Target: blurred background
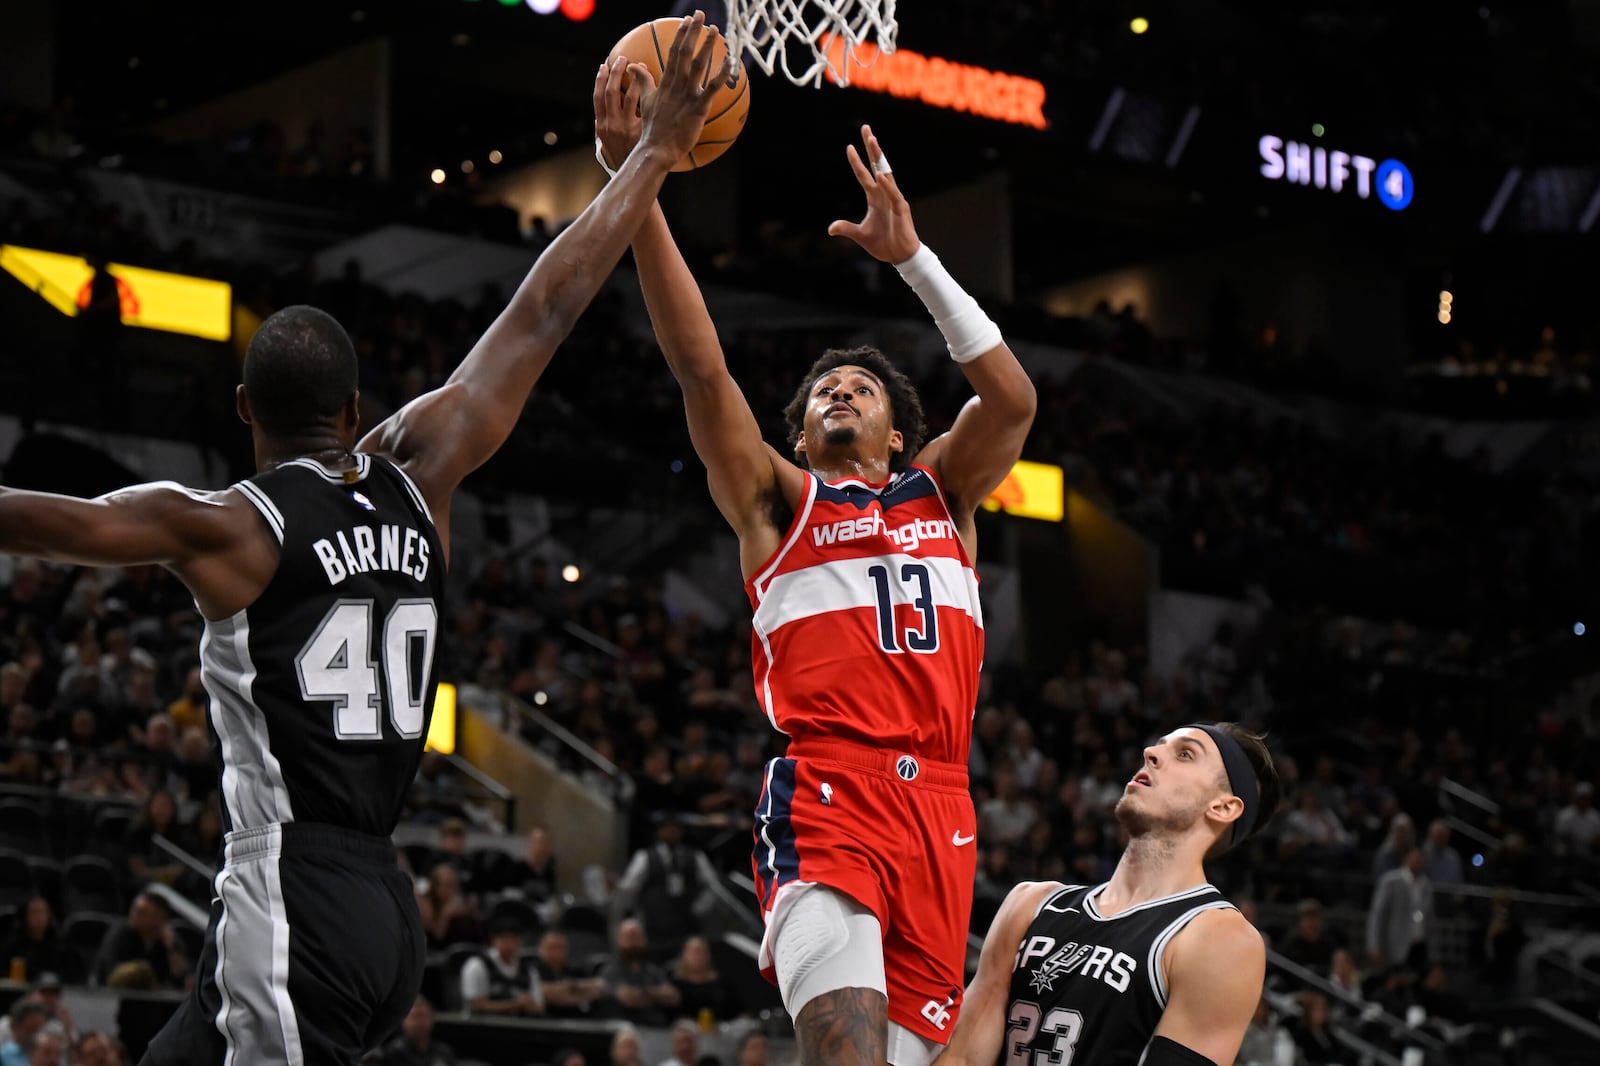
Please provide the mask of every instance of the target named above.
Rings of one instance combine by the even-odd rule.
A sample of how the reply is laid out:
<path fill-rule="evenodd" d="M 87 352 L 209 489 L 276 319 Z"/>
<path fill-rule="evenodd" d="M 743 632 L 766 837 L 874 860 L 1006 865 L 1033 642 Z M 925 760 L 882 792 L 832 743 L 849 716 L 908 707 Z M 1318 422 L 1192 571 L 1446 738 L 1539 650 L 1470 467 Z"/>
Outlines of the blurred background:
<path fill-rule="evenodd" d="M 747 130 L 721 161 L 670 180 L 662 200 L 720 327 L 730 364 L 774 444 L 795 378 L 822 348 L 872 342 L 915 375 L 937 431 L 968 393 L 921 307 L 894 274 L 825 230 L 862 207 L 843 149 L 871 121 L 928 242 L 1003 328 L 1041 392 L 1024 468 L 979 520 L 988 648 L 971 765 L 982 855 L 973 937 L 1017 878 L 1103 879 L 1123 846 L 1109 813 L 1147 738 L 1194 718 L 1236 718 L 1268 729 L 1288 790 L 1274 825 L 1211 874 L 1270 939 L 1269 984 L 1240 1063 L 1580 1063 L 1600 1058 L 1600 818 L 1592 799 L 1600 732 L 1595 559 L 1600 540 L 1594 223 L 1600 218 L 1600 2 L 908 1 L 898 4 L 900 54 L 846 87 L 803 88 L 756 73 Z M 542 250 L 599 191 L 589 100 L 595 67 L 636 23 L 675 11 L 630 0 L 289 0 L 275 5 L 15 1 L 0 16 L 0 443 L 4 484 L 90 495 L 140 479 L 219 487 L 252 472 L 231 395 L 252 329 L 277 307 L 309 301 L 337 315 L 357 342 L 367 425 L 448 377 Z M 456 503 L 441 718 L 399 836 L 430 922 L 429 1004 L 373 1062 L 416 1063 L 446 1044 L 465 1062 L 761 1066 L 793 1059 L 792 1030 L 752 961 L 760 930 L 749 878 L 749 819 L 765 759 L 782 751 L 751 694 L 748 620 L 732 539 L 714 511 L 626 258 L 541 382 L 514 437 Z M 39 1063 L 89 1061 L 108 1037 L 131 1062 L 174 1006 L 201 937 L 219 841 L 193 605 L 174 578 L 150 569 L 93 572 L 0 558 L 0 935 L 10 1036 Z M 1420 944 L 1387 942 L 1384 920 L 1412 849 L 1420 850 L 1428 915 Z M 540 978 L 518 1014 L 486 1014 L 481 955 L 494 950 Z M 978 69 L 963 100 L 937 60 Z"/>

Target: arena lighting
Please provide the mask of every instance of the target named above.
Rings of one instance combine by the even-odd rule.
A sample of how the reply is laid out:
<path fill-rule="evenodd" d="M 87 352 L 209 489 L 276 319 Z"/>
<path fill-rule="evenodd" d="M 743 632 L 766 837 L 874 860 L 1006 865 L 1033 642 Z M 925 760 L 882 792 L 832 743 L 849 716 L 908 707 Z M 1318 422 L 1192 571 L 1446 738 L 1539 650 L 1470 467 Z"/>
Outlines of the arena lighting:
<path fill-rule="evenodd" d="M 568 583 L 575 583 L 581 578 L 581 571 L 576 565 L 568 564 L 562 568 L 561 575 L 562 579 Z"/>
<path fill-rule="evenodd" d="M 1390 159 L 1379 163 L 1368 156 L 1291 141 L 1269 134 L 1259 138 L 1260 174 L 1269 180 L 1283 181 L 1339 193 L 1351 188 L 1359 198 L 1368 199 L 1374 195 L 1385 206 L 1394 211 L 1404 210 L 1412 201 L 1414 194 L 1414 180 L 1408 168 L 1398 160 Z"/>
<path fill-rule="evenodd" d="M 487 158 L 491 164 L 497 164 L 501 163 L 503 159 L 503 154 L 497 149 L 489 151 Z"/>
<path fill-rule="evenodd" d="M 446 172 L 441 168 L 434 168 L 430 173 L 430 179 L 433 184 L 443 184 L 446 179 Z"/>
<path fill-rule="evenodd" d="M 1574 623 L 1572 629 L 1574 636 L 1581 637 L 1585 635 L 1586 631 L 1586 626 L 1582 621 Z"/>
<path fill-rule="evenodd" d="M 128 325 L 224 341 L 232 335 L 231 287 L 226 283 L 112 263 L 105 268 L 116 280 L 120 300 L 122 321 Z M 81 257 L 0 244 L 0 266 L 61 313 L 75 317 L 88 300 L 88 288 L 95 270 Z"/>
<path fill-rule="evenodd" d="M 1137 35 L 1141 35 L 1147 32 L 1150 26 L 1149 20 L 1143 17 L 1134 17 L 1130 23 L 1130 29 L 1133 34 Z"/>
<path fill-rule="evenodd" d="M 966 112 L 982 117 L 1043 129 L 1049 125 L 1042 111 L 1046 96 L 1045 86 L 1037 80 L 927 56 L 902 48 L 882 54 L 874 44 L 857 44 L 849 60 L 848 87 L 914 99 L 935 107 Z M 832 33 L 822 38 L 830 63 L 828 81 L 841 84 L 834 72 L 845 62 L 844 41 Z"/>
<path fill-rule="evenodd" d="M 526 0 L 527 6 L 536 13 L 543 15 L 548 15 L 557 11 L 561 5 L 559 0 Z"/>
<path fill-rule="evenodd" d="M 573 21 L 585 21 L 593 14 L 595 7 L 595 0 L 561 0 L 560 9 L 567 18 Z"/>
<path fill-rule="evenodd" d="M 999 487 L 981 504 L 988 511 L 1003 511 L 1008 514 L 1048 521 L 1061 521 L 1064 515 L 1064 481 L 1062 467 L 1019 460 Z"/>
<path fill-rule="evenodd" d="M 424 750 L 452 754 L 456 748 L 457 691 L 455 685 L 441 682 L 438 687 Z"/>

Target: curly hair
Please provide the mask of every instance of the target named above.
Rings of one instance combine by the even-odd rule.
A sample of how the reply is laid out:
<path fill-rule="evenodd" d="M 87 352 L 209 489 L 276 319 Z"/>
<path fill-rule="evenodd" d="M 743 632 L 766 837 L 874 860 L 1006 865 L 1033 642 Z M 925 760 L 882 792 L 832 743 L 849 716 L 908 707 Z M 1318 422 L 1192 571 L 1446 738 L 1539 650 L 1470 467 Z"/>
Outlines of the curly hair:
<path fill-rule="evenodd" d="M 890 469 L 898 472 L 907 468 L 924 443 L 926 424 L 920 398 L 908 377 L 894 366 L 882 352 L 869 346 L 848 349 L 827 349 L 810 367 L 784 411 L 790 447 L 797 445 L 804 428 L 804 416 L 813 386 L 820 377 L 837 367 L 847 365 L 859 366 L 876 376 L 883 385 L 888 404 L 891 427 L 902 434 L 903 450 L 890 456 Z M 803 453 L 795 456 L 802 465 L 810 467 Z"/>

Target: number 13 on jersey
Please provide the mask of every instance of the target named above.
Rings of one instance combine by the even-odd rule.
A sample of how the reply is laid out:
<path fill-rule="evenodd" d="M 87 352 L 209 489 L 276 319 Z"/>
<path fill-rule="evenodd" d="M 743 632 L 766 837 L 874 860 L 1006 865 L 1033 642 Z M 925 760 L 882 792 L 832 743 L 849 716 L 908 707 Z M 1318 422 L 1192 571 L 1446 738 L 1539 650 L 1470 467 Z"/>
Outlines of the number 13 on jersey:
<path fill-rule="evenodd" d="M 373 600 L 341 600 L 328 611 L 319 627 L 294 661 L 302 695 L 307 700 L 332 701 L 335 735 L 342 740 L 381 740 L 380 702 L 386 702 L 394 731 L 402 738 L 413 739 L 422 735 L 426 708 L 428 671 L 432 663 L 438 628 L 437 607 L 431 599 L 400 600 L 391 609 L 383 625 L 381 645 L 375 649 L 372 644 L 374 606 Z M 382 699 L 380 684 L 387 687 L 387 700 Z"/>

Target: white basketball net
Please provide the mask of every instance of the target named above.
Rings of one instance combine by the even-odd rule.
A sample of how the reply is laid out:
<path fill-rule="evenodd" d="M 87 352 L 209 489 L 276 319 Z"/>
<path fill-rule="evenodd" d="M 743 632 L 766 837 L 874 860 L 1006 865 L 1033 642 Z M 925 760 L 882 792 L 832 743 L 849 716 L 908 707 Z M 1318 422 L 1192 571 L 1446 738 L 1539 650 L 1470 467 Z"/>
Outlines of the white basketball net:
<path fill-rule="evenodd" d="M 727 36 L 732 53 L 747 57 L 769 75 L 779 71 L 794 84 L 820 87 L 825 77 L 838 84 L 848 85 L 851 65 L 870 66 L 878 53 L 887 54 L 894 52 L 896 35 L 895 0 L 728 0 Z"/>

